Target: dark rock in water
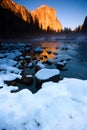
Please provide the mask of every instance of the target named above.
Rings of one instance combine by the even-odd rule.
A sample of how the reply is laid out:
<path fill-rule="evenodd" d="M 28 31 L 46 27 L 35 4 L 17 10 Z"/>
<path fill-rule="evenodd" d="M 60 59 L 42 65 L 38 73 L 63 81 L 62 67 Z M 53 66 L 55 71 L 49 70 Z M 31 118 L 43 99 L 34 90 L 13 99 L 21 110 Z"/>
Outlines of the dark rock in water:
<path fill-rule="evenodd" d="M 47 55 L 44 55 L 44 58 L 47 58 Z"/>
<path fill-rule="evenodd" d="M 67 57 L 67 61 L 70 61 L 72 59 L 68 58 Z"/>
<path fill-rule="evenodd" d="M 48 57 L 47 64 L 52 65 L 53 61 L 53 59 L 49 58 Z"/>
<path fill-rule="evenodd" d="M 29 85 L 33 84 L 33 76 L 31 75 L 25 75 L 27 76 L 23 76 L 21 80 L 21 83 L 25 85 Z"/>
<path fill-rule="evenodd" d="M 37 65 L 35 67 L 35 73 L 41 69 L 41 67 Z"/>
<path fill-rule="evenodd" d="M 49 81 L 58 82 L 60 79 L 60 71 L 57 69 L 43 69 L 39 70 L 35 75 L 36 81 L 36 86 L 37 88 L 41 88 L 42 83 Z"/>
<path fill-rule="evenodd" d="M 31 51 L 32 50 L 28 47 L 26 47 L 25 52 L 26 52 L 30 53 Z"/>
<path fill-rule="evenodd" d="M 62 48 L 62 50 L 69 50 L 67 49 L 69 48 L 66 47 Z"/>
<path fill-rule="evenodd" d="M 51 50 L 47 50 L 47 53 L 50 54 L 52 53 Z"/>
<path fill-rule="evenodd" d="M 40 60 L 43 60 L 43 57 L 40 57 Z"/>
<path fill-rule="evenodd" d="M 58 55 L 58 52 L 53 52 L 54 55 Z"/>
<path fill-rule="evenodd" d="M 32 62 L 31 62 L 27 65 L 29 68 L 33 68 L 34 67 L 34 63 Z"/>
<path fill-rule="evenodd" d="M 31 58 L 32 57 L 28 55 L 26 57 L 25 55 L 25 60 L 28 64 L 30 62 Z"/>
<path fill-rule="evenodd" d="M 25 69 L 27 68 L 23 69 L 22 73 L 20 74 L 23 76 L 31 74 L 30 73 L 29 69 Z"/>
<path fill-rule="evenodd" d="M 55 64 L 56 66 L 59 70 L 64 69 L 65 65 L 63 62 L 56 62 Z"/>

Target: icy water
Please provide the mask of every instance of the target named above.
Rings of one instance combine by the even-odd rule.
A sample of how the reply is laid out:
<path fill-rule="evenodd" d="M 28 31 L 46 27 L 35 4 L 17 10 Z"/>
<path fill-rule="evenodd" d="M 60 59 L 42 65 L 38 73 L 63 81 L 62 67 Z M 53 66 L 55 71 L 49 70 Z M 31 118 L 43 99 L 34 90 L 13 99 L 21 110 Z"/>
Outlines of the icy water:
<path fill-rule="evenodd" d="M 82 40 L 74 39 L 67 40 L 67 39 L 62 40 L 56 39 L 50 39 L 49 41 L 37 42 L 33 43 L 33 47 L 41 46 L 43 48 L 43 52 L 42 53 L 37 55 L 37 59 L 40 59 L 42 62 L 47 61 L 48 58 L 54 59 L 52 60 L 55 62 L 57 61 L 61 62 L 62 61 L 66 61 L 66 65 L 65 68 L 67 69 L 63 70 L 59 70 L 61 71 L 61 76 L 62 78 L 66 77 L 71 78 L 77 78 L 85 80 L 86 79 L 87 81 L 87 40 L 83 39 Z M 54 63 L 51 65 L 46 64 L 46 67 L 49 68 L 55 68 L 55 67 Z M 51 53 L 50 54 L 47 52 L 51 51 Z M 46 58 L 44 57 L 47 56 Z"/>
<path fill-rule="evenodd" d="M 10 52 L 12 54 L 14 62 L 16 58 L 17 65 L 16 63 L 14 66 L 22 71 L 22 75 L 25 74 L 31 74 L 34 78 L 35 72 L 36 74 L 35 69 L 34 67 L 29 68 L 28 65 L 29 63 L 33 62 L 35 67 L 37 61 L 41 61 L 45 66 L 47 68 L 54 69 L 52 68 L 57 68 L 55 64 L 57 62 L 65 62 L 66 64 L 63 69 L 60 70 L 60 75 L 61 79 L 65 78 L 76 78 L 80 79 L 87 80 L 87 40 L 83 39 L 60 39 L 51 37 L 50 39 L 43 38 L 41 39 L 34 39 L 29 42 L 13 42 L 15 43 L 10 42 L 6 43 L 3 42 L 0 47 L 0 64 L 2 65 L 1 67 L 6 64 L 6 66 L 11 63 L 7 63 L 8 61 L 10 62 L 10 58 L 12 59 L 11 55 L 9 56 Z M 37 89 L 35 85 L 35 80 L 32 85 L 29 86 L 17 84 L 19 86 L 19 90 L 24 89 L 22 88 L 27 88 L 31 90 L 34 94 L 37 90 Z M 7 73 L 5 72 L 9 70 L 6 70 L 4 66 L 4 70 L 0 68 L 0 75 L 3 73 Z M 27 64 L 26 57 L 26 56 L 30 56 L 30 60 Z M 20 53 L 18 57 L 16 54 L 16 51 Z M 35 49 L 38 48 L 39 52 L 36 52 Z M 11 70 L 11 74 L 15 72 Z"/>

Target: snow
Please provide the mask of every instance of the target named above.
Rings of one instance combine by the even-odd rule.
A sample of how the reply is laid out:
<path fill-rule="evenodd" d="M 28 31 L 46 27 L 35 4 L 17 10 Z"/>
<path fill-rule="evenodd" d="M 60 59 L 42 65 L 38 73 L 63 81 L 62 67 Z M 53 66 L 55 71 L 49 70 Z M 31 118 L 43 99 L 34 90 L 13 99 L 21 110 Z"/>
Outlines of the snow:
<path fill-rule="evenodd" d="M 17 93 L 10 93 L 11 89 L 9 91 L 8 87 L 4 86 L 1 90 L 0 88 L 0 129 L 13 130 L 23 130 L 27 129 L 32 130 L 57 130 L 55 129 L 62 130 L 87 130 L 87 80 L 85 81 L 77 79 L 70 79 L 66 78 L 64 79 L 58 83 L 55 83 L 51 81 L 43 84 L 41 89 L 35 94 L 32 94 L 29 90 L 25 89 Z"/>
<path fill-rule="evenodd" d="M 34 77 L 31 75 L 26 75 L 27 79 L 29 77 Z"/>
<path fill-rule="evenodd" d="M 15 93 L 11 93 L 11 91 L 18 90 L 18 86 L 11 86 L 7 87 L 9 86 L 3 82 L 6 80 L 10 80 L 9 81 L 13 80 L 17 78 L 21 78 L 21 69 L 20 71 L 17 67 L 13 67 L 16 65 L 16 61 L 14 61 L 14 58 L 21 55 L 20 51 L 21 50 L 22 50 L 24 45 L 23 44 L 19 44 L 19 48 L 20 50 L 18 52 L 15 48 L 15 52 L 8 52 L 10 53 L 5 52 L 0 54 L 0 106 L 0 130 L 87 130 L 87 80 L 83 80 L 71 78 L 64 78 L 64 79 L 60 81 L 55 83 L 51 81 L 43 83 L 41 88 L 37 93 L 33 94 L 30 90 L 26 89 L 24 89 L 20 91 Z M 37 72 L 35 76 L 41 79 L 46 79 L 50 77 L 60 73 L 60 71 L 56 69 L 46 69 L 44 68 Z M 4 47 L 4 49 L 8 47 L 7 43 Z M 31 77 L 33 75 L 27 75 L 27 77 Z M 8 45 L 13 47 L 13 45 L 12 44 Z M 39 64 L 41 65 L 40 61 Z"/>
<path fill-rule="evenodd" d="M 59 75 L 60 73 L 61 72 L 57 69 L 48 69 L 44 68 L 44 69 L 39 70 L 35 75 L 36 78 L 42 80 L 46 80 L 56 75 Z"/>

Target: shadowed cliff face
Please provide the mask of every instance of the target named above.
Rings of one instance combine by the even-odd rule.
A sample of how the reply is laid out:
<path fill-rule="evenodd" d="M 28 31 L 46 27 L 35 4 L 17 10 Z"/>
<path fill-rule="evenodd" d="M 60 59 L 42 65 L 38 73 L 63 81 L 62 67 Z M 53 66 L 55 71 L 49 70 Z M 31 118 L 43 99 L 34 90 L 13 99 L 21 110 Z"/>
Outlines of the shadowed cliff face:
<path fill-rule="evenodd" d="M 84 21 L 83 24 L 78 26 L 74 31 L 77 32 L 82 32 L 87 33 L 87 16 L 86 16 Z"/>
<path fill-rule="evenodd" d="M 36 19 L 37 20 L 39 24 L 39 27 L 42 28 L 42 29 L 47 31 L 48 30 L 53 30 L 57 32 L 57 31 L 61 31 L 62 30 L 62 26 L 58 19 L 56 17 L 56 10 L 52 8 L 51 8 L 48 6 L 44 5 L 31 12 L 33 19 L 34 23 Z"/>
<path fill-rule="evenodd" d="M 87 17 L 86 15 L 84 22 L 82 26 L 82 31 L 87 32 Z"/>
<path fill-rule="evenodd" d="M 16 3 L 11 0 L 0 0 L 0 7 L 3 7 L 1 8 L 6 9 L 12 12 L 17 16 L 21 18 L 26 22 L 29 22 L 30 24 L 32 17 L 30 11 L 27 10 L 24 6 L 16 4 Z"/>
<path fill-rule="evenodd" d="M 16 4 L 16 3 L 11 0 L 0 0 L 0 32 L 10 32 L 8 31 L 13 32 L 11 31 L 16 32 L 31 32 L 43 30 L 48 31 L 55 31 L 57 32 L 62 30 L 62 26 L 58 19 L 56 17 L 56 13 L 55 9 L 53 9 L 45 5 L 46 6 L 42 6 L 35 10 L 31 12 L 24 7 L 24 6 Z"/>

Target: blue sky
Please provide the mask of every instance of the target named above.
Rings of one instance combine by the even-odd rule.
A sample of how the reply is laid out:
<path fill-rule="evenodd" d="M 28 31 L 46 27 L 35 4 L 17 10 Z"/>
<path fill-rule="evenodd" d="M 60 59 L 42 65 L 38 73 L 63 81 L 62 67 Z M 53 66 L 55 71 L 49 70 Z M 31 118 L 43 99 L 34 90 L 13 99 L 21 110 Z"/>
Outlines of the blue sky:
<path fill-rule="evenodd" d="M 69 28 L 73 29 L 79 25 L 81 25 L 84 21 L 86 15 L 87 17 L 87 0 L 14 0 L 16 3 L 24 5 L 27 9 L 32 10 L 33 10 L 40 6 L 44 4 L 51 6 L 51 7 L 56 9 L 57 17 L 60 21 L 62 23 L 63 27 L 71 27 Z"/>

